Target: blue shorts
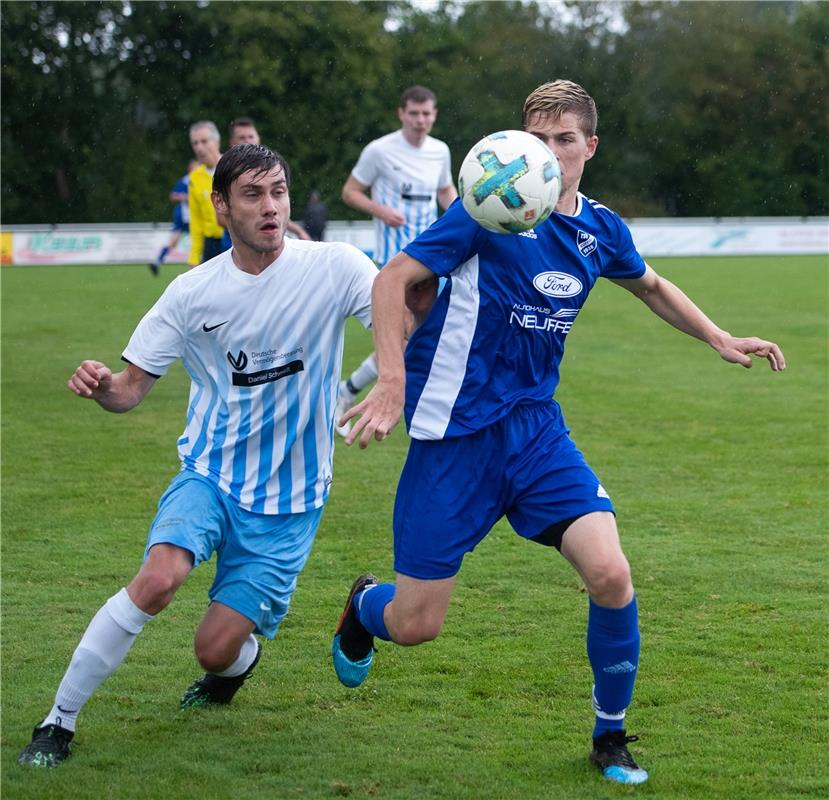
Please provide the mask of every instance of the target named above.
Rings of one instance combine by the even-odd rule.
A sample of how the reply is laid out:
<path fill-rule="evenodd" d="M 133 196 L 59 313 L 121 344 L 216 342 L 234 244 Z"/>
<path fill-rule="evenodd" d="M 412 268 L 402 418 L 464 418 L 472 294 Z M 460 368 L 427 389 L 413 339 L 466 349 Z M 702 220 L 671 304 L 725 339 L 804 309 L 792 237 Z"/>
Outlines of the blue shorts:
<path fill-rule="evenodd" d="M 174 209 L 173 213 L 171 230 L 174 231 L 189 232 L 189 222 L 184 220 L 182 205 L 177 205 Z"/>
<path fill-rule="evenodd" d="M 394 511 L 394 571 L 417 579 L 432 580 L 452 577 L 459 571 L 464 555 L 474 549 L 503 515 L 521 537 L 533 539 L 558 522 L 596 511 L 613 512 L 612 502 L 570 437 L 557 402 L 516 406 L 505 418 L 468 436 L 431 441 L 412 440 L 398 487 Z"/>
<path fill-rule="evenodd" d="M 152 546 L 163 543 L 175 545 L 192 553 L 194 568 L 211 557 L 214 551 L 217 555 L 216 577 L 209 591 L 210 599 L 232 608 L 252 621 L 256 632 L 269 638 L 274 638 L 280 623 L 285 616 L 300 573 L 308 558 L 322 515 L 322 508 L 299 514 L 271 515 L 256 514 L 240 508 L 209 479 L 186 469 L 175 477 L 159 501 L 158 512 L 150 528 L 145 557 Z"/>

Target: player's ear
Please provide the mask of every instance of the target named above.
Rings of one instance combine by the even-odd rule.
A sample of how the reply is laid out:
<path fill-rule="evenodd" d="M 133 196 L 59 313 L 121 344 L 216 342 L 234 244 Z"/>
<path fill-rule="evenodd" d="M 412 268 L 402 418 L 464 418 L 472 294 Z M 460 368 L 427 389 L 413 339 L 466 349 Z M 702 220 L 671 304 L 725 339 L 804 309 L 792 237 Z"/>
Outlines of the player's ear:
<path fill-rule="evenodd" d="M 214 190 L 211 194 L 211 201 L 217 213 L 222 214 L 226 214 L 228 210 L 227 204 L 221 194 Z"/>
<path fill-rule="evenodd" d="M 593 136 L 587 138 L 587 149 L 586 160 L 591 159 L 595 154 L 597 148 L 598 142 L 598 136 L 594 134 Z"/>

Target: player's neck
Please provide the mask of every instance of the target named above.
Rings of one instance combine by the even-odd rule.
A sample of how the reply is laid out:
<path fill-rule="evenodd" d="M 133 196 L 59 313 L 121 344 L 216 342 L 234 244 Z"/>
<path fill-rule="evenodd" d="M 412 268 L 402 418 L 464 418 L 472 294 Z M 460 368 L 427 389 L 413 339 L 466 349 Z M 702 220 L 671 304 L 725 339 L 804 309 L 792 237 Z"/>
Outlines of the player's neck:
<path fill-rule="evenodd" d="M 241 271 L 245 272 L 252 275 L 258 275 L 264 272 L 269 266 L 273 264 L 284 250 L 285 244 L 284 237 L 279 246 L 276 250 L 268 252 L 261 252 L 254 250 L 243 243 L 238 245 L 234 242 L 233 248 L 231 254 L 234 265 Z"/>
<path fill-rule="evenodd" d="M 401 128 L 401 133 L 405 141 L 410 145 L 416 148 L 422 147 L 428 134 L 419 135 L 415 133 L 409 132 Z"/>
<path fill-rule="evenodd" d="M 578 186 L 564 191 L 560 196 L 554 210 L 557 213 L 569 216 L 575 216 L 578 208 Z"/>

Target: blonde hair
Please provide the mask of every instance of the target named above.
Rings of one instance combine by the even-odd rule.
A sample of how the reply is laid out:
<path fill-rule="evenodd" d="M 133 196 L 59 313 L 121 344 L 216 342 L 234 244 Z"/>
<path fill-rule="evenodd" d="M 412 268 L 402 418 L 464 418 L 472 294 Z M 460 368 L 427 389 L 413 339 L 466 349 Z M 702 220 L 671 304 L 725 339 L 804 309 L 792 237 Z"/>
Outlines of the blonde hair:
<path fill-rule="evenodd" d="M 537 114 L 557 118 L 568 112 L 575 113 L 579 120 L 580 128 L 587 137 L 596 135 L 598 113 L 594 100 L 580 85 L 568 80 L 559 79 L 539 86 L 527 97 L 523 109 L 522 118 L 524 126 L 528 124 L 530 117 Z"/>

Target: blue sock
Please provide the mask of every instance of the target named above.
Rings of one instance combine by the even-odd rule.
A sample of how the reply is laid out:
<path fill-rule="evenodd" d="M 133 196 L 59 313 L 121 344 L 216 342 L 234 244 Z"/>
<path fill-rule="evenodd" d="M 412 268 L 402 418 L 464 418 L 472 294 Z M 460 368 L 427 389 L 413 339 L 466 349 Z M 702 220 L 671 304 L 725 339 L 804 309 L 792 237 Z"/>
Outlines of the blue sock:
<path fill-rule="evenodd" d="M 362 591 L 355 598 L 355 607 L 358 620 L 371 635 L 386 641 L 390 641 L 391 637 L 387 629 L 383 618 L 386 605 L 393 599 L 395 592 L 395 584 L 380 584 Z"/>
<path fill-rule="evenodd" d="M 166 257 L 169 251 L 169 247 L 163 247 L 158 256 L 155 263 L 161 265 Z"/>
<path fill-rule="evenodd" d="M 594 676 L 593 703 L 595 714 L 594 738 L 610 730 L 623 729 L 625 712 L 632 699 L 639 658 L 640 644 L 637 603 L 635 596 L 627 606 L 617 609 L 600 606 L 590 600 L 587 633 L 587 652 Z"/>

